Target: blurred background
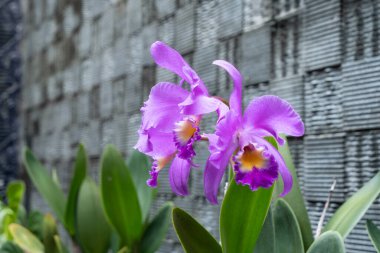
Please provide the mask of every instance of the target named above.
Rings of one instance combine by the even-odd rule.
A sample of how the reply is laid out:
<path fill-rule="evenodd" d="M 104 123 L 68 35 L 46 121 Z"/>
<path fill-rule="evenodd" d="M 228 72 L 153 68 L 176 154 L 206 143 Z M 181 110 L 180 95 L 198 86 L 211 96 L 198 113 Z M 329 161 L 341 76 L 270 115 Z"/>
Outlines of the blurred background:
<path fill-rule="evenodd" d="M 99 158 L 105 144 L 114 143 L 127 157 L 136 142 L 141 115 L 139 110 L 153 85 L 160 81 L 179 81 L 173 74 L 157 67 L 150 57 L 149 48 L 153 41 L 162 40 L 180 51 L 203 79 L 212 94 L 228 97 L 232 85 L 226 74 L 211 64 L 214 59 L 225 59 L 237 65 L 245 79 L 244 100 L 245 106 L 252 98 L 265 94 L 276 94 L 289 101 L 302 116 L 306 125 L 306 136 L 289 140 L 312 223 L 315 230 L 334 177 L 337 184 L 327 216 L 375 174 L 380 166 L 380 1 L 375 0 L 78 0 L 0 0 L 0 191 L 12 179 L 26 176 L 20 164 L 20 152 L 23 145 L 29 146 L 48 168 L 56 168 L 64 188 L 68 189 L 77 143 L 84 142 L 90 155 L 91 172 L 94 178 L 98 177 Z M 217 237 L 219 207 L 208 204 L 203 196 L 202 170 L 193 169 L 190 183 L 191 195 L 185 198 L 174 196 L 170 190 L 166 171 L 161 174 L 156 206 L 169 199 L 192 214 Z M 364 220 L 369 218 L 380 224 L 380 203 L 378 199 L 360 224 L 346 240 L 348 252 L 374 252 L 364 227 Z M 159 252 L 183 252 L 172 228 Z M 47 209 L 44 203 L 30 186 L 28 201 L 29 208 Z M 203 165 L 208 153 L 204 146 L 199 145 L 197 162 Z M 203 122 L 205 131 L 211 131 L 215 117 L 209 116 Z"/>

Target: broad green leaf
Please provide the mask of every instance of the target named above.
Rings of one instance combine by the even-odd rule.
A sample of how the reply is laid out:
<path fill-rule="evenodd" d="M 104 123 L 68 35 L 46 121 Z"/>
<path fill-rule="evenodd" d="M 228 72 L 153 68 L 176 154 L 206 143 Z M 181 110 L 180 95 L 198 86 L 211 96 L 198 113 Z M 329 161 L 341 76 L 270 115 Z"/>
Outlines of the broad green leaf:
<path fill-rule="evenodd" d="M 169 203 L 165 204 L 158 213 L 149 224 L 145 231 L 139 248 L 141 253 L 154 253 L 159 247 L 166 235 L 170 222 L 171 213 L 173 208 L 173 204 L 169 202 Z"/>
<path fill-rule="evenodd" d="M 77 225 L 76 234 L 80 244 L 86 253 L 105 253 L 110 245 L 111 233 L 111 228 L 107 221 L 100 201 L 99 190 L 94 181 L 87 177 L 83 182 L 79 192 L 77 210 Z"/>
<path fill-rule="evenodd" d="M 340 233 L 343 238 L 345 238 L 360 220 L 380 193 L 380 172 L 379 172 L 368 182 L 358 191 L 352 196 L 343 204 L 339 208 L 333 215 L 326 225 L 323 230 L 326 231 L 336 231 Z"/>
<path fill-rule="evenodd" d="M 12 239 L 12 237 L 9 230 L 9 225 L 12 223 L 16 222 L 17 217 L 16 216 L 13 210 L 8 207 L 3 207 L 0 211 L 0 234 L 4 234 L 7 239 Z"/>
<path fill-rule="evenodd" d="M 179 208 L 174 208 L 172 214 L 173 223 L 175 230 L 185 252 L 188 253 L 204 253 L 208 252 L 217 253 L 222 253 L 222 250 L 219 244 L 209 232 L 190 215 L 183 210 Z"/>
<path fill-rule="evenodd" d="M 12 242 L 10 241 L 5 242 L 1 247 L 0 250 L 1 253 L 24 253 L 24 251 L 18 246 Z"/>
<path fill-rule="evenodd" d="M 24 194 L 25 190 L 25 185 L 23 181 L 21 181 L 17 180 L 9 183 L 6 190 L 6 195 L 8 202 L 8 206 L 13 210 L 16 215 L 18 214 L 19 207 L 23 199 Z"/>
<path fill-rule="evenodd" d="M 291 171 L 293 178 L 293 186 L 291 192 L 284 197 L 286 201 L 290 206 L 294 213 L 296 217 L 301 230 L 304 247 L 305 251 L 307 250 L 314 240 L 310 220 L 307 211 L 304 199 L 298 181 L 296 170 L 290 152 L 287 142 L 287 140 L 283 146 L 278 145 L 278 149 L 280 153 L 284 159 L 288 169 Z M 280 194 L 279 190 L 282 190 L 281 183 L 279 183 L 280 187 L 276 187 L 277 192 L 276 197 Z M 285 136 L 280 136 L 285 139 Z"/>
<path fill-rule="evenodd" d="M 266 189 L 261 188 L 256 191 L 251 191 L 248 186 L 237 185 L 234 179 L 232 180 L 229 185 L 228 189 L 222 204 L 220 219 L 220 232 L 223 251 L 225 253 L 252 253 L 260 233 L 270 206 L 270 202 L 272 197 L 273 187 Z"/>
<path fill-rule="evenodd" d="M 149 173 L 150 165 L 147 156 L 135 150 L 134 150 L 130 156 L 127 161 L 127 166 L 133 179 L 136 189 L 141 210 L 143 221 L 147 219 L 149 212 L 155 193 L 155 189 L 147 186 L 146 182 L 149 177 Z"/>
<path fill-rule="evenodd" d="M 128 169 L 121 154 L 112 146 L 107 146 L 102 156 L 100 182 L 101 180 L 101 192 L 103 204 L 109 221 L 119 234 L 124 244 L 126 244 L 129 248 L 133 248 L 142 235 L 143 229 L 142 216 L 135 187 Z"/>
<path fill-rule="evenodd" d="M 25 208 L 21 203 L 18 207 L 17 218 L 19 224 L 26 225 L 27 223 L 27 212 Z"/>
<path fill-rule="evenodd" d="M 378 253 L 380 253 L 380 231 L 378 227 L 376 227 L 376 226 L 372 221 L 368 220 L 367 219 L 366 226 L 369 234 L 370 240 L 371 238 L 372 243 L 376 249 Z"/>
<path fill-rule="evenodd" d="M 42 243 L 38 240 L 38 238 L 33 235 L 30 231 L 18 224 L 13 223 L 9 225 L 9 229 L 13 237 L 13 241 L 21 248 L 25 251 L 29 253 L 44 253 L 44 247 Z"/>
<path fill-rule="evenodd" d="M 59 253 L 54 237 L 55 236 L 57 235 L 57 225 L 54 217 L 50 214 L 49 213 L 44 216 L 43 225 L 43 242 L 46 252 L 53 253 Z"/>
<path fill-rule="evenodd" d="M 318 237 L 310 247 L 307 253 L 345 253 L 345 249 L 343 239 L 339 233 L 333 231 L 329 231 L 324 233 L 319 237 Z"/>
<path fill-rule="evenodd" d="M 27 170 L 28 174 L 32 181 L 34 185 L 53 211 L 54 211 L 58 219 L 65 225 L 64 212 L 65 212 L 66 200 L 64 193 L 62 191 L 52 179 L 48 172 L 34 156 L 30 150 L 26 148 L 23 153 L 23 160 Z"/>
<path fill-rule="evenodd" d="M 65 212 L 65 216 L 66 228 L 72 237 L 75 233 L 75 218 L 77 205 L 77 201 L 80 187 L 87 174 L 87 155 L 84 146 L 80 144 L 77 152 L 75 164 L 74 169 L 74 174 L 71 183 Z"/>
<path fill-rule="evenodd" d="M 274 230 L 273 215 L 270 207 L 262 229 L 261 231 L 258 239 L 255 246 L 254 253 L 268 253 L 275 252 L 275 239 Z"/>
<path fill-rule="evenodd" d="M 268 136 L 263 138 L 278 150 L 278 146 L 279 146 L 275 138 L 271 136 Z"/>
<path fill-rule="evenodd" d="M 275 232 L 276 253 L 304 253 L 304 249 L 303 244 L 301 232 L 295 215 L 289 205 L 282 199 L 278 199 L 275 203 L 273 211 L 273 218 L 274 222 Z"/>
<path fill-rule="evenodd" d="M 27 226 L 28 230 L 29 230 L 41 240 L 43 240 L 43 225 L 44 217 L 42 213 L 38 211 L 33 211 L 29 213 L 27 220 Z"/>

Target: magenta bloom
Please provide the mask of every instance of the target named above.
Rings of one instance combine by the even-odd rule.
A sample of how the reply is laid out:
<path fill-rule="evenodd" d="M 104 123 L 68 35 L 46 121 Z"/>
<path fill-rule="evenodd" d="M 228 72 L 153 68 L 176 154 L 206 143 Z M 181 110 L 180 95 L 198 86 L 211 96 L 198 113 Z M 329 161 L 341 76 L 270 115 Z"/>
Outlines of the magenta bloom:
<path fill-rule="evenodd" d="M 210 155 L 206 165 L 204 177 L 204 188 L 207 199 L 212 203 L 216 204 L 218 189 L 225 170 L 232 159 L 234 165 L 235 179 L 237 183 L 249 186 L 251 190 L 256 190 L 260 187 L 267 188 L 271 187 L 278 178 L 278 174 L 281 175 L 284 185 L 282 196 L 286 194 L 291 190 L 293 181 L 290 171 L 288 170 L 282 157 L 277 150 L 263 138 L 269 136 L 273 136 L 281 146 L 285 142 L 278 134 L 285 134 L 291 136 L 302 136 L 304 133 L 304 126 L 300 117 L 293 109 L 290 104 L 276 96 L 262 96 L 252 101 L 248 106 L 243 115 L 242 110 L 242 78 L 239 72 L 236 68 L 226 61 L 218 60 L 213 63 L 223 68 L 229 73 L 233 80 L 234 84 L 234 89 L 230 97 L 230 109 L 223 119 L 221 119 L 217 125 L 215 134 L 208 134 Z"/>
<path fill-rule="evenodd" d="M 210 112 L 217 111 L 221 117 L 227 112 L 228 107 L 218 100 L 209 96 L 208 92 L 203 82 L 196 73 L 186 62 L 179 53 L 162 42 L 157 41 L 151 45 L 151 54 L 153 58 L 158 65 L 175 73 L 181 78 L 180 85 L 167 82 L 160 82 L 152 88 L 149 98 L 141 109 L 143 114 L 142 121 L 139 131 L 139 140 L 135 147 L 141 152 L 152 157 L 154 160 L 150 174 L 151 178 L 147 182 L 149 186 L 156 187 L 158 174 L 164 166 L 173 160 L 169 170 L 169 177 L 172 190 L 179 195 L 188 195 L 188 190 L 187 183 L 191 167 L 193 166 L 192 159 L 195 154 L 193 147 L 194 142 L 200 139 L 199 126 L 202 115 Z M 181 87 L 184 82 L 190 84 L 190 91 L 186 90 Z"/>

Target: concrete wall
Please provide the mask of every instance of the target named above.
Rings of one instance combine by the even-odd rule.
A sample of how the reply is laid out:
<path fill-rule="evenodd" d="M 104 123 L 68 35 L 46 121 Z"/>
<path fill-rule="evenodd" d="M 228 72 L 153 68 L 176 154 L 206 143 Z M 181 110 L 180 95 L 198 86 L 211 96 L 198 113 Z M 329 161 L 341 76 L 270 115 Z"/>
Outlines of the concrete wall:
<path fill-rule="evenodd" d="M 177 81 L 174 75 L 156 67 L 149 55 L 149 45 L 156 40 L 162 40 L 178 49 L 200 74 L 213 94 L 229 95 L 231 85 L 225 74 L 210 64 L 215 59 L 226 59 L 237 65 L 245 76 L 244 104 L 261 94 L 276 94 L 288 100 L 304 118 L 307 131 L 305 136 L 290 141 L 312 222 L 315 229 L 334 177 L 338 182 L 328 215 L 376 173 L 380 166 L 380 24 L 380 2 L 376 0 L 197 0 L 60 0 L 24 1 L 23 80 L 23 138 L 48 167 L 56 167 L 66 189 L 70 175 L 76 146 L 80 140 L 86 143 L 90 156 L 91 172 L 96 179 L 100 153 L 105 144 L 114 143 L 126 156 L 136 142 L 140 116 L 139 110 L 151 87 L 158 81 Z M 191 181 L 191 196 L 184 198 L 174 196 L 171 192 L 164 171 L 155 208 L 168 199 L 192 213 L 217 237 L 218 215 L 219 208 L 208 204 L 203 197 L 202 171 L 193 170 Z M 346 240 L 348 252 L 373 252 L 362 222 Z M 172 229 L 160 252 L 181 252 L 180 246 Z M 380 223 L 380 203 L 378 199 L 365 217 Z M 208 152 L 200 152 L 198 162 L 203 164 Z M 205 120 L 204 125 L 210 130 L 211 117 Z M 33 205 L 38 206 L 40 201 L 33 195 Z"/>

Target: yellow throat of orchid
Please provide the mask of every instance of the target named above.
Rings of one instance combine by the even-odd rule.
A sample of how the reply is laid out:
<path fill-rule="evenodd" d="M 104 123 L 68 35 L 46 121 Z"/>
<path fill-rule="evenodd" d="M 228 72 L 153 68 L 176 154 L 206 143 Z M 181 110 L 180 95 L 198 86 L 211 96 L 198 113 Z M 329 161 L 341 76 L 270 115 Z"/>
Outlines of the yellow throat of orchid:
<path fill-rule="evenodd" d="M 190 140 L 197 130 L 197 128 L 196 127 L 198 122 L 196 120 L 190 119 L 186 119 L 182 121 L 176 123 L 176 127 L 174 130 L 176 134 L 177 139 L 179 140 L 182 145 L 184 145 Z"/>
<path fill-rule="evenodd" d="M 257 149 L 255 148 L 251 145 L 244 147 L 243 153 L 241 155 L 239 159 L 241 171 L 246 172 L 251 172 L 254 167 L 259 169 L 264 168 L 266 164 L 266 160 L 262 154 L 264 150 L 262 149 Z"/>
<path fill-rule="evenodd" d="M 173 159 L 174 155 L 175 154 L 167 156 L 166 157 L 162 157 L 157 159 L 157 170 L 160 171 L 162 169 Z"/>

